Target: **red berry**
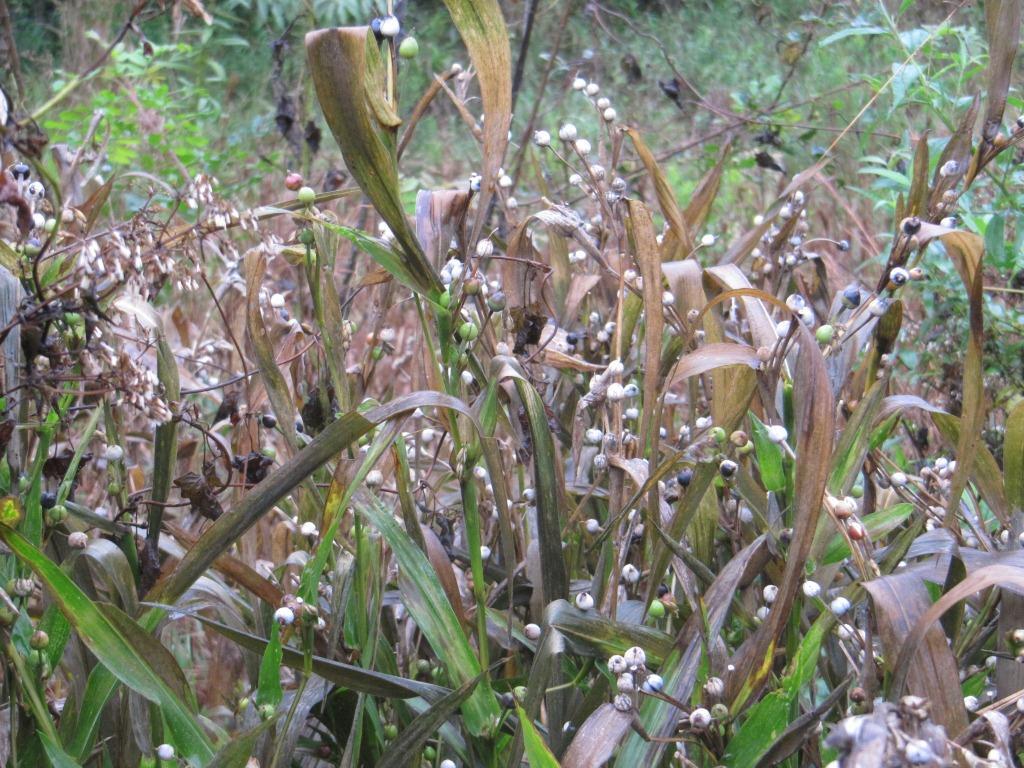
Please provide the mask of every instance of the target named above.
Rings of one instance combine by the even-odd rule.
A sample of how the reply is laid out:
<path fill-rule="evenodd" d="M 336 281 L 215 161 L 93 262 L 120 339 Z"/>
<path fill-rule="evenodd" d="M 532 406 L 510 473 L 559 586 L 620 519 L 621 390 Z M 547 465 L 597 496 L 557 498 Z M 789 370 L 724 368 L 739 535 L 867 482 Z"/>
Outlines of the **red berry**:
<path fill-rule="evenodd" d="M 304 180 L 301 174 L 294 172 L 290 172 L 286 175 L 285 182 L 286 188 L 291 191 L 296 191 L 303 186 Z"/>

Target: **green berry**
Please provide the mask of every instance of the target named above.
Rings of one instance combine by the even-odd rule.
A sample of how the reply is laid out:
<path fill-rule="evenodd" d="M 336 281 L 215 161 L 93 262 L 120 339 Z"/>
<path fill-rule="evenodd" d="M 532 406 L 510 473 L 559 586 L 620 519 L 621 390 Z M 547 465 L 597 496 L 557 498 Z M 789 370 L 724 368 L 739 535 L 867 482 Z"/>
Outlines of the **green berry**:
<path fill-rule="evenodd" d="M 852 487 L 850 493 L 853 498 L 862 498 L 864 491 L 863 485 L 857 484 Z"/>
<path fill-rule="evenodd" d="M 299 202 L 306 206 L 310 206 L 315 202 L 316 194 L 312 187 L 304 186 L 297 191 L 297 198 Z"/>
<path fill-rule="evenodd" d="M 479 336 L 479 329 L 476 324 L 471 321 L 465 321 L 459 328 L 459 335 L 462 340 L 467 341 L 473 341 Z"/>
<path fill-rule="evenodd" d="M 107 487 L 108 494 L 112 496 L 118 496 L 121 492 L 121 485 L 116 482 L 110 482 Z"/>
<path fill-rule="evenodd" d="M 52 525 L 56 525 L 64 521 L 68 515 L 67 509 L 62 505 L 57 505 L 46 511 L 46 515 L 48 522 Z"/>
<path fill-rule="evenodd" d="M 384 354 L 384 349 L 380 346 L 375 346 L 372 351 L 372 356 L 374 360 L 380 360 Z"/>
<path fill-rule="evenodd" d="M 399 56 L 405 59 L 411 59 L 416 57 L 419 51 L 419 46 L 417 40 L 411 36 L 406 36 L 399 46 Z"/>
<path fill-rule="evenodd" d="M 648 609 L 648 616 L 653 619 L 660 619 L 664 617 L 666 613 L 665 605 L 661 601 L 656 599 L 651 604 Z"/>
<path fill-rule="evenodd" d="M 451 294 L 449 290 L 445 290 L 439 297 L 439 305 L 447 309 L 450 306 L 452 298 Z"/>
<path fill-rule="evenodd" d="M 716 443 L 724 444 L 727 438 L 724 428 L 718 426 L 712 427 L 709 433 Z"/>
<path fill-rule="evenodd" d="M 271 704 L 264 704 L 259 707 L 258 711 L 260 716 L 264 720 L 268 720 L 274 716 L 275 712 L 275 707 Z"/>
<path fill-rule="evenodd" d="M 423 757 L 427 760 L 431 762 L 435 760 L 436 756 L 436 751 L 434 747 L 428 745 L 424 748 L 423 753 Z"/>
<path fill-rule="evenodd" d="M 386 739 L 390 741 L 396 739 L 398 734 L 398 729 L 396 725 L 392 723 L 389 723 L 384 726 L 384 735 Z"/>
<path fill-rule="evenodd" d="M 829 344 L 833 339 L 835 332 L 834 326 L 825 324 L 821 326 L 817 329 L 815 334 L 817 341 L 821 344 Z"/>
<path fill-rule="evenodd" d="M 314 234 L 312 230 L 308 228 L 305 228 L 300 231 L 299 235 L 299 239 L 301 243 L 308 246 L 314 244 L 315 238 Z"/>
<path fill-rule="evenodd" d="M 272 461 L 276 459 L 276 449 L 270 446 L 267 446 L 262 449 L 261 453 L 266 457 Z"/>
<path fill-rule="evenodd" d="M 30 639 L 30 647 L 35 650 L 42 650 L 48 647 L 49 643 L 49 638 L 47 632 L 40 630 L 36 630 L 32 635 Z"/>

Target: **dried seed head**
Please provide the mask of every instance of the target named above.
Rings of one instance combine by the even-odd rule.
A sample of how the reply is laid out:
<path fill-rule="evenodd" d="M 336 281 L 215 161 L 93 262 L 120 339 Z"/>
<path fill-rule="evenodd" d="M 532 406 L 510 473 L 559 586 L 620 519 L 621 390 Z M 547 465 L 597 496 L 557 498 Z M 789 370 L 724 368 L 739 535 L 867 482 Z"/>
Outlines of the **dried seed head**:
<path fill-rule="evenodd" d="M 723 680 L 718 677 L 709 677 L 703 687 L 704 693 L 711 699 L 716 700 L 722 697 L 725 691 L 725 685 Z"/>
<path fill-rule="evenodd" d="M 544 130 L 539 130 L 534 133 L 533 140 L 536 145 L 540 147 L 549 147 L 551 142 L 551 136 L 549 132 Z"/>
<path fill-rule="evenodd" d="M 565 123 L 560 127 L 558 135 L 561 140 L 569 142 L 570 141 L 575 141 L 577 137 L 577 130 L 575 125 L 571 123 Z"/>
<path fill-rule="evenodd" d="M 959 173 L 961 169 L 960 163 L 955 160 L 949 160 L 940 167 L 939 174 L 943 177 L 950 177 Z"/>

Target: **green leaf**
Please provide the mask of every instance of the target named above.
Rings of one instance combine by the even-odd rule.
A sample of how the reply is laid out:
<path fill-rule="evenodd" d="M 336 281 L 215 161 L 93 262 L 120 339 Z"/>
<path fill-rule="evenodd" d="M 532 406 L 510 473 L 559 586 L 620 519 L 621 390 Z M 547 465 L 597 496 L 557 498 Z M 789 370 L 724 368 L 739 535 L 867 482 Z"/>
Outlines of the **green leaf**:
<path fill-rule="evenodd" d="M 766 491 L 778 492 L 786 488 L 786 477 L 783 464 L 783 453 L 780 446 L 770 441 L 767 432 L 767 427 L 751 412 L 749 416 L 753 426 L 752 438 L 755 448 L 762 483 Z"/>
<path fill-rule="evenodd" d="M 569 596 L 569 581 L 562 550 L 562 486 L 558 475 L 560 466 L 548 422 L 544 403 L 539 394 L 522 373 L 516 361 L 512 358 L 497 356 L 491 361 L 497 381 L 512 379 L 525 412 L 534 451 L 533 459 L 534 483 L 537 495 L 536 508 L 537 534 L 542 572 L 542 597 L 544 605 Z"/>
<path fill-rule="evenodd" d="M 517 712 L 523 737 L 524 748 L 527 759 L 531 768 L 559 768 L 559 762 L 551 752 L 527 714 L 522 708 L 517 706 Z"/>
<path fill-rule="evenodd" d="M 898 527 L 905 520 L 913 514 L 914 506 L 910 503 L 899 503 L 869 515 L 861 519 L 871 539 L 875 540 Z M 822 558 L 822 565 L 830 565 L 840 562 L 851 555 L 848 539 L 838 532 L 832 538 Z"/>
<path fill-rule="evenodd" d="M 418 754 L 427 740 L 436 733 L 441 727 L 459 708 L 483 679 L 482 674 L 452 691 L 418 715 L 409 725 L 405 727 L 376 764 L 377 768 L 401 768 L 409 764 L 410 755 Z"/>
<path fill-rule="evenodd" d="M 857 36 L 872 36 L 888 34 L 888 30 L 879 26 L 864 26 L 860 27 L 848 27 L 824 38 L 818 44 L 819 47 L 826 47 L 846 38 Z"/>
<path fill-rule="evenodd" d="M 320 221 L 323 227 L 346 238 L 367 255 L 398 282 L 414 291 L 419 292 L 436 301 L 437 295 L 424 291 L 421 284 L 421 279 L 410 265 L 404 255 L 391 245 L 380 239 L 374 238 L 359 230 L 325 221 Z"/>
<path fill-rule="evenodd" d="M 391 513 L 374 497 L 370 497 L 368 504 L 355 507 L 370 523 L 377 528 L 393 552 L 399 568 L 399 580 L 403 603 L 435 652 L 443 662 L 450 678 L 462 685 L 480 675 L 480 665 L 427 558 L 397 522 Z M 477 735 L 489 732 L 500 713 L 495 699 L 487 682 L 480 683 L 462 707 L 468 730 Z"/>
<path fill-rule="evenodd" d="M 1004 441 L 1004 461 L 1005 495 L 1012 511 L 1017 512 L 1024 511 L 1024 401 L 1020 401 L 1009 414 L 1006 421 L 1006 429 Z"/>
<path fill-rule="evenodd" d="M 64 749 L 41 729 L 36 734 L 40 740 L 53 768 L 81 768 L 78 762 L 73 759 Z"/>
<path fill-rule="evenodd" d="M 258 708 L 268 705 L 276 709 L 283 697 L 280 670 L 283 655 L 279 623 L 274 619 L 272 623 L 270 637 L 264 652 L 260 667 L 258 685 L 256 697 L 256 704 Z"/>
<path fill-rule="evenodd" d="M 384 698 L 407 698 L 420 697 L 432 702 L 438 700 L 448 693 L 448 689 L 436 685 L 365 669 L 352 665 L 317 656 L 312 656 L 312 670 L 316 675 L 341 687 L 372 696 Z M 175 609 L 204 624 L 243 648 L 258 654 L 263 653 L 268 645 L 267 639 L 238 630 L 199 614 Z M 305 658 L 303 653 L 282 644 L 282 663 L 293 669 L 304 670 Z M 170 610 L 170 606 L 152 606 Z"/>
<path fill-rule="evenodd" d="M 206 768 L 245 768 L 252 755 L 258 739 L 276 723 L 276 717 L 264 721 L 251 729 L 241 734 L 235 735 L 226 743 Z"/>
<path fill-rule="evenodd" d="M 800 692 L 809 685 L 816 669 L 819 653 L 824 636 L 832 626 L 826 622 L 816 622 L 805 636 L 787 674 L 783 679 L 779 688 L 766 695 L 750 709 L 744 722 L 729 743 L 725 762 L 731 768 L 752 768 L 759 765 L 762 757 L 789 725 L 790 717 Z"/>
<path fill-rule="evenodd" d="M 212 747 L 193 715 L 142 654 L 74 583 L 61 569 L 19 534 L 10 528 L 0 527 L 0 537 L 16 556 L 30 567 L 45 585 L 86 646 L 117 679 L 160 707 L 181 754 L 203 766 L 213 758 Z"/>
<path fill-rule="evenodd" d="M 886 392 L 885 382 L 875 382 L 858 404 L 846 425 L 834 450 L 828 485 L 829 492 L 838 496 L 848 493 L 862 467 L 868 451 L 872 428 Z"/>

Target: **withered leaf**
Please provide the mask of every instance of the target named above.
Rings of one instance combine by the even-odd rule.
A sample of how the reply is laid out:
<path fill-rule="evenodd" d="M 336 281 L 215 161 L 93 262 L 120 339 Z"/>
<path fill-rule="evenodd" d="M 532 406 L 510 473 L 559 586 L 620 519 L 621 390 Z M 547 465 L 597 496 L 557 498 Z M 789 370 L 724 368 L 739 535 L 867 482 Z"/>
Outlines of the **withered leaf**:
<path fill-rule="evenodd" d="M 195 472 L 189 472 L 173 480 L 174 484 L 179 490 L 182 496 L 190 502 L 192 512 L 197 513 L 211 520 L 217 520 L 223 512 L 221 504 L 205 479 Z"/>

